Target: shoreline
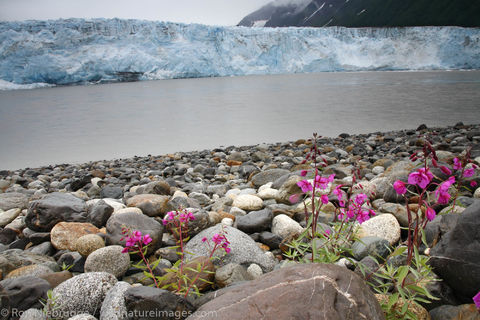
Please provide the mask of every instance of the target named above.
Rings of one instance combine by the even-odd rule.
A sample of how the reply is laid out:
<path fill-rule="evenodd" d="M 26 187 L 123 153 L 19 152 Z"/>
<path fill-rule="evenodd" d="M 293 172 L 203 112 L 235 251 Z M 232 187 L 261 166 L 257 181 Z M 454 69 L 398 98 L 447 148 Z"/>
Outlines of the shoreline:
<path fill-rule="evenodd" d="M 39 170 L 58 167 L 73 166 L 93 166 L 99 163 L 112 162 L 130 162 L 134 160 L 147 161 L 155 161 L 164 157 L 170 157 L 176 154 L 181 154 L 186 156 L 193 155 L 204 152 L 211 152 L 214 150 L 241 149 L 242 150 L 255 148 L 260 145 L 268 147 L 277 146 L 284 146 L 293 144 L 297 141 L 312 138 L 310 137 L 299 138 L 295 141 L 265 142 L 255 144 L 236 146 L 237 145 L 224 146 L 220 146 L 198 150 L 182 151 L 176 151 L 172 153 L 153 155 L 149 154 L 140 156 L 138 155 L 123 157 L 108 159 L 91 160 L 86 162 L 68 162 L 42 165 L 40 166 L 29 166 L 16 169 L 4 169 L 0 168 L 0 178 L 3 175 L 14 172 L 21 172 L 27 170 Z M 337 137 L 321 137 L 325 139 L 325 143 L 331 143 L 343 135 L 347 135 L 351 139 L 358 139 L 361 141 L 372 135 L 388 135 L 392 136 L 399 135 L 415 135 L 415 133 L 426 132 L 443 132 L 443 131 L 461 128 L 465 128 L 469 131 L 480 131 L 480 124 L 470 124 L 464 125 L 462 121 L 455 125 L 443 126 L 436 126 L 428 127 L 422 124 L 415 129 L 407 129 L 388 131 L 377 131 L 368 133 L 352 134 L 347 132 L 339 134 Z M 427 129 L 420 130 L 417 129 L 422 127 L 423 125 Z"/>

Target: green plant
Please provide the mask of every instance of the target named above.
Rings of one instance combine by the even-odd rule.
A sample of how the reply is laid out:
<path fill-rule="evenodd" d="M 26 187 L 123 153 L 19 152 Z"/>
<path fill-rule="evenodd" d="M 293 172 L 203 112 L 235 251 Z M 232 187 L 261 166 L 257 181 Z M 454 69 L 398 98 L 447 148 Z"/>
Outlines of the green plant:
<path fill-rule="evenodd" d="M 314 262 L 333 263 L 343 257 L 351 256 L 350 246 L 356 239 L 357 222 L 361 224 L 376 213 L 369 206 L 369 197 L 363 192 L 354 194 L 353 187 L 357 178 L 358 172 L 355 168 L 351 185 L 339 185 L 333 188 L 334 174 L 324 178 L 321 174 L 323 168 L 327 163 L 320 153 L 317 144 L 317 135 L 314 134 L 311 148 L 302 164 L 310 160 L 313 167 L 311 174 L 306 170 L 301 171 L 301 176 L 312 178 L 300 181 L 296 184 L 301 188 L 303 194 L 290 196 L 290 202 L 297 202 L 302 196 L 306 220 L 306 228 L 297 238 L 287 244 L 289 250 L 285 254 L 287 258 L 302 262 Z M 324 206 L 331 200 L 335 202 L 335 218 L 328 228 L 323 227 L 319 228 L 318 220 Z"/>
<path fill-rule="evenodd" d="M 147 249 L 152 240 L 148 234 L 144 235 L 138 230 L 131 230 L 127 228 L 122 229 L 122 233 L 125 235 L 126 243 L 125 247 L 122 252 L 127 252 L 140 255 L 141 260 L 133 265 L 135 267 L 143 271 L 144 276 L 153 280 L 155 287 L 169 290 L 186 297 L 192 292 L 197 295 L 201 294 L 196 282 L 211 283 L 201 276 L 207 274 L 213 274 L 213 272 L 206 269 L 208 262 L 214 259 L 214 254 L 217 250 L 222 249 L 228 254 L 230 251 L 229 244 L 224 231 L 220 234 L 215 234 L 211 240 L 214 244 L 210 246 L 210 241 L 206 238 L 201 240 L 210 247 L 210 255 L 203 261 L 198 262 L 193 266 L 187 263 L 186 256 L 189 253 L 185 251 L 185 245 L 189 239 L 188 234 L 188 222 L 196 219 L 191 212 L 186 212 L 173 211 L 167 213 L 162 223 L 171 231 L 172 235 L 176 238 L 177 246 L 173 247 L 180 258 L 176 261 L 172 267 L 163 269 L 167 272 L 165 276 L 156 276 L 154 270 L 159 266 L 160 258 L 151 264 L 147 258 Z"/>
<path fill-rule="evenodd" d="M 68 265 L 64 262 L 63 262 L 61 267 L 62 271 L 67 271 L 73 267 L 75 265 L 73 264 Z"/>
<path fill-rule="evenodd" d="M 44 314 L 47 320 L 51 320 L 55 319 L 54 314 L 55 316 L 55 312 L 59 307 L 56 300 L 57 298 L 55 295 L 54 297 L 53 290 L 51 289 L 47 291 L 47 299 L 41 299 L 40 302 L 41 303 L 43 307 L 42 311 Z"/>

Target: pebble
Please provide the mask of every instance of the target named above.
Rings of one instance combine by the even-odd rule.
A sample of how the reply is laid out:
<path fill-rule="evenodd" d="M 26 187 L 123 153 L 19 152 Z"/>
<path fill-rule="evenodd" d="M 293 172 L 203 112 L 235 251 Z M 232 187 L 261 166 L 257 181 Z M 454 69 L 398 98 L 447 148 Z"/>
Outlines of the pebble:
<path fill-rule="evenodd" d="M 130 266 L 130 257 L 129 253 L 122 253 L 123 247 L 116 245 L 113 245 L 101 248 L 100 248 L 92 252 L 86 259 L 84 267 L 85 272 L 107 272 L 113 275 L 118 278 L 124 275 Z"/>
<path fill-rule="evenodd" d="M 280 214 L 273 218 L 271 232 L 283 238 L 285 238 L 290 235 L 295 234 L 300 234 L 303 230 L 299 223 L 294 220 L 286 215 Z"/>

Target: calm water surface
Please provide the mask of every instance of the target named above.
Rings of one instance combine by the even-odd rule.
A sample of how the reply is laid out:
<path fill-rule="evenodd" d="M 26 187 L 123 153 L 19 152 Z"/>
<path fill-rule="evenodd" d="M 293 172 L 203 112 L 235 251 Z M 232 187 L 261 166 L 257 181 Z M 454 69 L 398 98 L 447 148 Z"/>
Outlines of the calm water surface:
<path fill-rule="evenodd" d="M 76 163 L 89 161 L 204 149 L 232 145 L 250 145 L 265 142 L 289 141 L 310 136 L 313 132 L 332 137 L 344 132 L 359 133 L 415 128 L 422 123 L 432 126 L 452 125 L 459 121 L 466 123 L 480 123 L 480 71 L 442 71 L 438 72 L 375 72 L 306 74 L 170 80 L 10 91 L 0 92 L 0 169 L 14 169 L 60 163 Z"/>

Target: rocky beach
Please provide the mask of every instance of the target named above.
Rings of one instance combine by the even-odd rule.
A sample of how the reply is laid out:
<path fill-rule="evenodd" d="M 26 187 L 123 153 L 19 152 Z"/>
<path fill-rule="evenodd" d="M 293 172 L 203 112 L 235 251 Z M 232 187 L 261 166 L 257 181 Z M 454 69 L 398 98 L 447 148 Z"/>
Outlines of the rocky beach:
<path fill-rule="evenodd" d="M 380 245 L 394 248 L 406 242 L 408 221 L 406 205 L 392 187 L 396 180 L 407 181 L 409 173 L 418 168 L 419 163 L 410 161 L 410 156 L 422 148 L 425 134 L 431 140 L 440 164 L 451 167 L 456 157 L 462 157 L 470 146 L 470 160 L 480 166 L 480 125 L 458 123 L 451 127 L 433 128 L 422 125 L 415 129 L 354 135 L 344 133 L 336 137 L 320 137 L 318 146 L 325 161 L 323 175 L 335 174 L 332 185 L 352 185 L 367 195 L 375 216 L 360 225 L 360 242 L 352 244 L 352 257 L 333 264 L 298 264 L 285 257 L 286 244 L 305 229 L 305 209 L 302 203 L 291 204 L 291 196 L 300 193 L 301 171 L 312 167 L 303 162 L 311 146 L 309 137 L 283 143 L 220 147 L 216 149 L 123 159 L 97 161 L 81 164 L 64 164 L 0 172 L 0 289 L 1 315 L 4 319 L 144 319 L 321 319 L 385 319 L 374 292 L 364 282 L 355 266 L 355 261 L 364 261 L 377 252 Z M 427 256 L 438 280 L 426 288 L 438 299 L 414 311 L 420 319 L 480 319 L 480 314 L 471 300 L 480 290 L 480 187 L 480 177 L 477 173 L 464 181 L 466 186 L 476 186 L 461 190 L 453 210 L 451 204 L 435 207 L 437 215 L 425 228 L 427 246 L 419 247 Z M 126 227 L 152 236 L 147 253 L 150 262 L 161 260 L 154 272 L 159 277 L 179 259 L 174 238 L 162 221 L 168 212 L 184 209 L 196 218 L 189 223 L 188 240 L 185 247 L 192 265 L 208 256 L 203 239 L 225 231 L 231 251 L 208 266 L 204 277 L 210 281 L 201 284 L 202 296 L 184 298 L 169 291 L 152 287 L 152 279 L 145 278 L 143 272 L 132 266 L 140 257 L 124 252 L 125 240 L 121 228 Z M 326 225 L 335 220 L 335 204 L 333 200 L 323 207 L 319 222 Z M 49 294 L 56 317 L 42 312 Z M 443 179 L 449 178 L 434 167 L 433 174 Z M 359 180 L 351 178 L 358 168 Z"/>

